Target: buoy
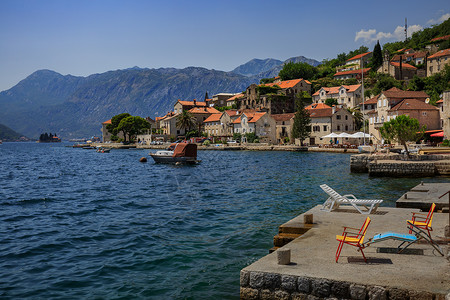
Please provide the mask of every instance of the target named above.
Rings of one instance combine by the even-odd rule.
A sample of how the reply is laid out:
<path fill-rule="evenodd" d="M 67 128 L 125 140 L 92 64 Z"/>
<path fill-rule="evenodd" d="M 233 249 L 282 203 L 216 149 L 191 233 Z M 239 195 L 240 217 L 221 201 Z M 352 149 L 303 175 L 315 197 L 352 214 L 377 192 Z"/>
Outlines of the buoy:
<path fill-rule="evenodd" d="M 142 162 L 147 162 L 147 158 L 145 157 L 141 157 L 139 161 Z"/>

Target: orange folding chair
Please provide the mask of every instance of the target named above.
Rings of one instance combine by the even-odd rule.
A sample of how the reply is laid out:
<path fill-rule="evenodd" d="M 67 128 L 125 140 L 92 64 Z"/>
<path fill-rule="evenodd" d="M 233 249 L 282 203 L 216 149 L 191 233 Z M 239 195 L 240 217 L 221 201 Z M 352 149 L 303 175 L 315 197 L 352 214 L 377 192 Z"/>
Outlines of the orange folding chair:
<path fill-rule="evenodd" d="M 427 215 L 423 213 L 412 213 L 412 220 L 407 220 L 408 227 L 409 229 L 409 234 L 411 234 L 413 230 L 411 224 L 417 227 L 428 231 L 428 235 L 431 239 L 431 233 L 432 229 L 431 225 L 434 212 L 436 206 L 434 202 L 431 206 L 429 211 Z"/>
<path fill-rule="evenodd" d="M 366 247 L 363 244 L 366 231 L 371 221 L 370 217 L 367 217 L 361 228 L 359 230 L 355 228 L 348 227 L 344 227 L 344 231 L 343 231 L 342 235 L 336 235 L 336 238 L 339 243 L 335 256 L 337 264 L 343 245 L 346 244 L 353 246 L 358 247 L 365 261 L 367 264 L 367 260 L 362 250 Z"/>

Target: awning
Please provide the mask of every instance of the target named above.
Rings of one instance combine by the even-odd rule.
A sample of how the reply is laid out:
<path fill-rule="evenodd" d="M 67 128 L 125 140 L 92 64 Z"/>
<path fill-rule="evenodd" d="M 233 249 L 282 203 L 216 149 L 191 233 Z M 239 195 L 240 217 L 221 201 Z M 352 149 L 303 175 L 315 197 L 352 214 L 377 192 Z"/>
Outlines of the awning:
<path fill-rule="evenodd" d="M 367 133 L 361 132 L 357 132 L 353 134 L 352 133 L 351 137 L 356 138 L 362 138 L 366 137 L 367 138 L 371 138 L 371 135 Z"/>
<path fill-rule="evenodd" d="M 429 137 L 443 137 L 444 135 L 443 131 L 439 132 L 429 135 L 431 136 Z"/>
<path fill-rule="evenodd" d="M 341 136 L 333 132 L 327 135 L 321 137 L 323 138 L 337 138 Z"/>

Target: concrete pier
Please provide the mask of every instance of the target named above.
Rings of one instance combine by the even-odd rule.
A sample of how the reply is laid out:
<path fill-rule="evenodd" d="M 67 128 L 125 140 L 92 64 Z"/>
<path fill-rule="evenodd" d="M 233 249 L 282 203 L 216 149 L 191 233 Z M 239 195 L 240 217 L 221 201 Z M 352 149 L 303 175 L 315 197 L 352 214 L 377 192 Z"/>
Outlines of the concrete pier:
<path fill-rule="evenodd" d="M 449 204 L 449 195 L 441 196 L 450 191 L 450 183 L 422 183 L 413 188 L 402 196 L 396 202 L 396 207 L 403 208 L 415 208 L 420 209 L 423 211 L 428 211 L 433 203 L 437 204 L 436 205 L 436 210 L 440 210 L 445 209 L 446 212 L 448 212 Z"/>
<path fill-rule="evenodd" d="M 433 220 L 433 238 L 439 241 L 446 256 L 442 256 L 429 244 L 417 243 L 408 248 L 415 254 L 393 254 L 380 250 L 395 248 L 399 245 L 398 241 L 389 240 L 372 245 L 363 250 L 369 262 L 365 263 L 356 247 L 344 245 L 339 261 L 335 263 L 335 254 L 338 244 L 334 236 L 342 234 L 344 225 L 360 229 L 366 217 L 351 209 L 326 212 L 320 210 L 321 206 L 316 206 L 304 214 L 313 214 L 313 224 L 305 224 L 303 214 L 282 225 L 287 228 L 302 227 L 306 228 L 305 233 L 279 249 L 290 248 L 290 264 L 286 265 L 278 264 L 277 250 L 241 270 L 240 279 L 240 293 L 241 299 L 350 299 L 444 299 L 450 293 L 450 270 L 447 251 L 448 239 L 444 237 L 444 229 L 448 221 L 448 213 L 435 213 Z M 366 233 L 366 240 L 376 234 L 389 231 L 408 234 L 406 223 L 411 217 L 411 213 L 420 210 L 380 207 L 375 214 L 370 215 L 371 221 Z"/>

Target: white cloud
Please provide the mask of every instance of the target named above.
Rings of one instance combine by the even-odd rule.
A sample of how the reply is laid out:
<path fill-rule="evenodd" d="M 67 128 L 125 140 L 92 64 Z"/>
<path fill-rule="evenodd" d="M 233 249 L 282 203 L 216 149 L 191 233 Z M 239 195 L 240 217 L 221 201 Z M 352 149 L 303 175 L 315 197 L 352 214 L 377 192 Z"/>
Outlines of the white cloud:
<path fill-rule="evenodd" d="M 361 39 L 365 42 L 369 43 L 374 42 L 378 40 L 386 39 L 403 40 L 404 38 L 404 27 L 400 26 L 397 26 L 393 33 L 387 32 L 379 32 L 375 29 L 364 30 L 363 29 L 356 33 L 355 38 L 355 42 Z M 410 37 L 413 33 L 423 29 L 423 27 L 419 25 L 412 25 L 408 27 L 408 37 Z"/>
<path fill-rule="evenodd" d="M 450 18 L 450 13 L 445 13 L 447 14 L 444 14 L 439 18 L 437 20 L 433 19 L 431 19 L 426 23 L 429 24 L 439 24 L 445 21 Z"/>

